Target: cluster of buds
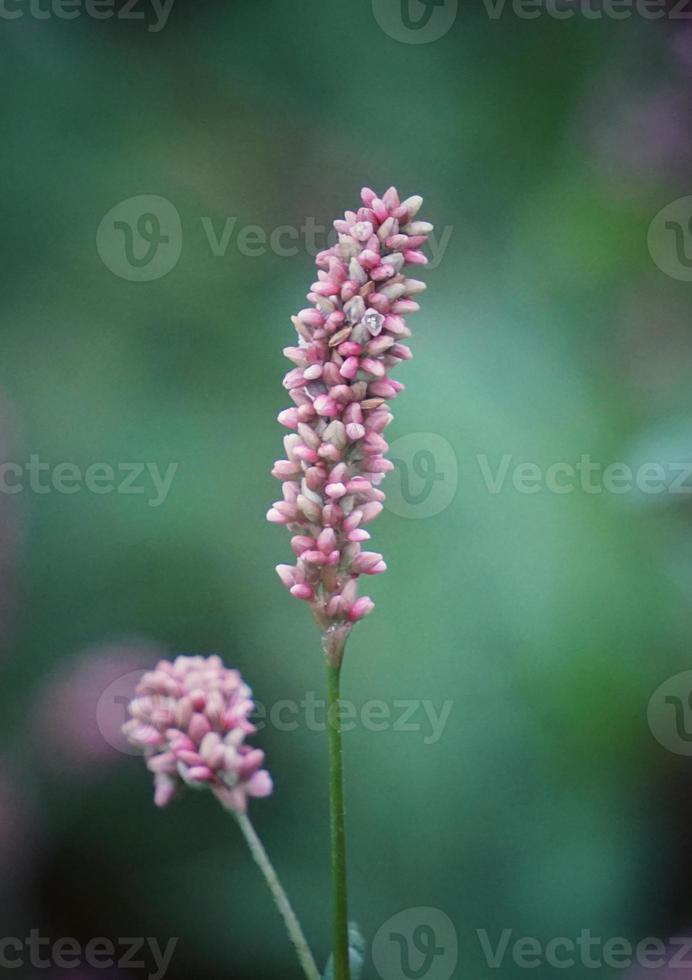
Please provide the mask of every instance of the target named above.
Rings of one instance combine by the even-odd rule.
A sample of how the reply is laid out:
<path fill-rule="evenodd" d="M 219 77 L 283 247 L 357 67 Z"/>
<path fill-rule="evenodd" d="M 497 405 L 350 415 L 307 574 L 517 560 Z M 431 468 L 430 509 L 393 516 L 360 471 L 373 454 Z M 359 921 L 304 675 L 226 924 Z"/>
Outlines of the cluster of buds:
<path fill-rule="evenodd" d="M 251 691 L 238 671 L 226 668 L 218 656 L 179 656 L 172 662 L 161 659 L 153 670 L 143 676 L 129 705 L 130 720 L 122 728 L 129 741 L 143 750 L 149 770 L 154 774 L 155 803 L 162 807 L 168 804 L 182 786 L 210 787 L 224 804 L 240 813 L 245 812 L 248 797 L 264 797 L 272 792 L 272 781 L 267 771 L 261 768 L 264 758 L 264 752 L 245 744 L 246 736 L 257 730 L 249 719 L 255 709 Z"/>
<path fill-rule="evenodd" d="M 428 262 L 421 249 L 433 227 L 415 217 L 423 201 L 418 195 L 402 201 L 393 186 L 381 197 L 367 187 L 361 191 L 363 206 L 333 223 L 339 239 L 334 246 L 317 254 L 318 277 L 307 296 L 312 305 L 291 318 L 298 334 L 298 346 L 285 348 L 284 354 L 295 366 L 283 379 L 294 405 L 279 414 L 279 422 L 293 431 L 283 439 L 287 459 L 277 460 L 271 473 L 281 481 L 283 499 L 274 503 L 267 516 L 269 521 L 286 525 L 293 535 L 290 543 L 297 558 L 297 565 L 278 565 L 278 575 L 294 597 L 309 602 L 318 623 L 324 630 L 358 621 L 373 609 L 369 596 L 358 596 L 357 579 L 361 574 L 374 575 L 387 570 L 381 554 L 361 549 L 370 536 L 365 528 L 381 511 L 385 496 L 378 486 L 393 465 L 384 455 L 388 446 L 382 434 L 393 418 L 387 405 L 404 387 L 389 377 L 389 370 L 412 355 L 404 341 L 411 335 L 404 317 L 420 308 L 414 298 L 426 285 L 403 274 L 405 264 L 422 265 Z"/>

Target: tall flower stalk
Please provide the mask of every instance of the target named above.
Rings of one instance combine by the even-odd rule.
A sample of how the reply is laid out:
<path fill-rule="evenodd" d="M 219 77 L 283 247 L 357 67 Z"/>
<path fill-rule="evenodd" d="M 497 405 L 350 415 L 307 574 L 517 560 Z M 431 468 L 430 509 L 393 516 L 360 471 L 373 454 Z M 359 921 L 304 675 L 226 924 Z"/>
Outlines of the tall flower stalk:
<path fill-rule="evenodd" d="M 393 464 L 384 456 L 388 446 L 382 434 L 392 420 L 388 405 L 404 388 L 389 376 L 390 370 L 412 356 L 405 341 L 411 335 L 404 317 L 419 308 L 414 298 L 425 284 L 404 274 L 405 264 L 422 265 L 428 261 L 420 250 L 433 226 L 415 218 L 423 200 L 416 196 L 401 201 L 393 186 L 380 197 L 367 187 L 361 192 L 362 206 L 334 222 L 338 243 L 317 255 L 318 274 L 307 297 L 312 305 L 292 318 L 299 342 L 283 351 L 294 365 L 283 380 L 294 404 L 279 415 L 280 422 L 292 431 L 283 439 L 287 458 L 277 461 L 272 472 L 282 483 L 282 498 L 268 511 L 268 520 L 288 526 L 296 564 L 276 566 L 279 576 L 294 597 L 308 604 L 320 632 L 327 670 L 330 821 L 333 914 L 333 980 L 350 980 L 343 761 L 340 709 L 340 678 L 346 642 L 354 624 L 374 609 L 372 598 L 358 594 L 358 578 L 387 570 L 381 554 L 361 548 L 371 535 L 365 528 L 381 511 L 385 497 L 379 486 Z M 320 975 L 296 915 L 248 815 L 248 798 L 270 796 L 273 782 L 263 766 L 264 753 L 246 742 L 255 729 L 250 719 L 255 709 L 252 693 L 237 670 L 226 668 L 219 657 L 181 656 L 172 661 L 162 660 L 138 684 L 123 732 L 142 751 L 154 780 L 156 805 L 165 808 L 184 787 L 209 789 L 236 821 L 279 909 L 307 980 L 320 980 Z M 354 960 L 361 957 L 360 936 L 353 934 Z"/>
<path fill-rule="evenodd" d="M 296 562 L 277 566 L 278 576 L 294 597 L 307 603 L 320 630 L 327 663 L 333 911 L 334 980 L 349 979 L 348 924 L 344 800 L 340 710 L 340 674 L 346 641 L 354 624 L 372 611 L 374 604 L 368 595 L 357 595 L 360 575 L 376 575 L 387 570 L 382 554 L 362 549 L 371 536 L 365 528 L 381 511 L 385 495 L 378 487 L 393 464 L 384 456 L 388 446 L 382 434 L 392 420 L 388 405 L 404 388 L 389 376 L 390 370 L 412 355 L 405 341 L 411 334 L 404 317 L 420 308 L 414 297 L 425 289 L 425 284 L 404 274 L 405 265 L 423 265 L 428 261 L 421 251 L 433 226 L 416 218 L 423 200 L 418 195 L 402 201 L 393 186 L 380 197 L 368 187 L 361 191 L 362 206 L 334 222 L 338 243 L 316 255 L 317 278 L 307 296 L 311 305 L 291 318 L 298 335 L 298 343 L 283 350 L 294 366 L 283 379 L 294 405 L 279 413 L 279 421 L 291 431 L 284 439 L 286 458 L 276 462 L 272 472 L 282 483 L 282 498 L 268 511 L 268 521 L 288 526 Z"/>

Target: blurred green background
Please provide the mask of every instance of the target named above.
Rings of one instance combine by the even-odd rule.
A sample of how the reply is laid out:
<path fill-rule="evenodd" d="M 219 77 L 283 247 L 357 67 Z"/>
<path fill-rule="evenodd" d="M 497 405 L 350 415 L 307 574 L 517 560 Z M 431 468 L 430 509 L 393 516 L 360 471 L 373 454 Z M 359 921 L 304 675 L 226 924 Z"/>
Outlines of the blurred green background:
<path fill-rule="evenodd" d="M 498 971 L 487 964 L 476 930 L 522 937 L 668 937 L 692 927 L 691 760 L 660 745 L 647 724 L 647 703 L 661 682 L 691 667 L 692 522 L 685 494 L 517 492 L 510 480 L 490 494 L 478 460 L 537 463 L 690 460 L 691 286 L 657 267 L 647 249 L 647 230 L 657 211 L 689 192 L 691 37 L 678 19 L 519 18 L 509 7 L 495 20 L 482 4 L 463 8 L 439 38 L 425 42 L 380 26 L 371 3 L 175 2 L 164 26 L 143 0 L 144 19 L 38 16 L 25 5 L 16 19 L 0 18 L 4 102 L 0 445 L 3 461 L 91 464 L 178 464 L 170 490 L 158 507 L 145 475 L 141 492 L 1 493 L 0 937 L 25 936 L 32 927 L 50 938 L 179 937 L 169 980 L 299 976 L 281 924 L 233 824 L 205 795 L 190 795 L 164 813 L 155 810 L 145 766 L 110 743 L 98 710 L 116 678 L 148 666 L 163 652 L 217 652 L 243 672 L 264 705 L 323 695 L 323 664 L 310 616 L 280 585 L 272 566 L 289 558 L 288 536 L 263 518 L 278 489 L 268 470 L 280 451 L 285 346 L 313 275 L 313 261 L 300 231 L 293 256 L 239 242 L 240 230 L 325 225 L 358 202 L 362 184 L 422 194 L 443 248 L 412 326 L 415 359 L 396 376 L 407 384 L 388 434 L 415 448 L 387 480 L 395 500 L 419 450 L 430 449 L 442 478 L 406 517 L 389 508 L 371 529 L 390 570 L 371 584 L 378 608 L 352 635 L 344 676 L 344 696 L 355 702 L 453 702 L 443 732 L 433 743 L 421 710 L 416 730 L 354 728 L 346 737 L 351 904 L 368 942 L 365 980 L 379 976 L 369 946 L 385 922 L 399 911 L 431 907 L 447 913 L 459 937 L 457 977 L 526 976 L 509 954 Z M 276 795 L 251 810 L 322 963 L 330 950 L 325 736 L 302 723 L 290 733 L 268 724 L 258 736 L 276 783 Z M 168 246 L 180 256 L 168 273 L 144 282 L 121 276 L 124 234 L 97 248 L 97 230 L 110 209 L 140 194 L 169 201 L 181 221 Z M 148 970 L 46 971 L 26 965 L 16 976 L 145 977 Z M 209 245 L 228 218 L 235 219 L 226 247 Z M 561 976 L 611 976 L 579 964 Z M 409 976 L 392 964 L 381 980 Z"/>

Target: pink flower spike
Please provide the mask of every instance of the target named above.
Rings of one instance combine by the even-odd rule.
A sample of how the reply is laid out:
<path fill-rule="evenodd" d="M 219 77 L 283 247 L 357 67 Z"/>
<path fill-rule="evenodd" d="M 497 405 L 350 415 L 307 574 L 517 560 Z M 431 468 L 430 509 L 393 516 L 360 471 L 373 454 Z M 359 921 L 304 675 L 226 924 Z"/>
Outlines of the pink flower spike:
<path fill-rule="evenodd" d="M 298 567 L 278 566 L 282 582 L 296 598 L 309 602 L 321 628 L 351 626 L 374 608 L 370 597 L 357 597 L 357 579 L 361 574 L 375 575 L 387 569 L 383 557 L 375 552 L 361 552 L 361 544 L 371 537 L 364 527 L 380 514 L 385 496 L 379 486 L 393 464 L 386 456 L 388 445 L 382 434 L 392 419 L 387 402 L 403 391 L 403 385 L 392 377 L 392 371 L 412 355 L 402 342 L 411 336 L 405 317 L 418 309 L 417 297 L 425 284 L 407 276 L 406 267 L 426 264 L 422 250 L 432 226 L 416 217 L 423 200 L 416 195 L 403 200 L 392 186 L 380 196 L 365 186 L 358 206 L 333 223 L 339 240 L 316 256 L 317 276 L 307 295 L 311 305 L 292 318 L 299 342 L 285 351 L 294 366 L 283 379 L 294 405 L 280 413 L 279 420 L 291 433 L 284 441 L 286 458 L 276 462 L 272 473 L 282 481 L 283 499 L 273 504 L 267 516 L 270 522 L 288 524 Z"/>

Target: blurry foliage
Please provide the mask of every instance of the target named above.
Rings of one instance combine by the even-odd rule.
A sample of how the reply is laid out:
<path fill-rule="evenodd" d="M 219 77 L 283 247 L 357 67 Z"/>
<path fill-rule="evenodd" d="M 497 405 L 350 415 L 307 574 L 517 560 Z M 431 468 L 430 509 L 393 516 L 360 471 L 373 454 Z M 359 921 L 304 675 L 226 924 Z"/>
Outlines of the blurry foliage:
<path fill-rule="evenodd" d="M 18 603 L 2 664 L 2 715 L 7 744 L 24 769 L 41 817 L 32 868 L 18 880 L 8 928 L 39 926 L 52 935 L 180 935 L 171 977 L 293 976 L 296 972 L 277 918 L 233 827 L 207 798 L 192 796 L 165 814 L 154 812 L 144 766 L 124 756 L 85 778 L 50 772 L 50 746 L 32 746 L 25 725 L 44 679 L 90 644 L 139 634 L 176 651 L 218 651 L 243 670 L 264 703 L 322 690 L 322 661 L 310 619 L 281 589 L 272 568 L 288 554 L 288 538 L 263 520 L 276 489 L 268 469 L 279 451 L 284 347 L 313 271 L 310 255 L 243 257 L 232 239 L 225 257 L 212 257 L 199 218 L 272 228 L 313 218 L 323 225 L 355 202 L 362 183 L 426 196 L 425 216 L 454 232 L 413 325 L 415 359 L 400 376 L 409 389 L 397 405 L 392 437 L 424 429 L 446 437 L 459 459 L 460 491 L 446 512 L 417 522 L 386 513 L 372 530 L 391 570 L 373 585 L 378 610 L 353 634 L 345 674 L 345 695 L 355 701 L 424 698 L 455 703 L 441 741 L 426 746 L 419 733 L 353 731 L 347 739 L 352 906 L 368 940 L 392 913 L 412 905 L 442 907 L 458 926 L 465 975 L 485 974 L 474 930 L 574 936 L 582 929 L 635 936 L 682 927 L 692 909 L 677 892 L 678 827 L 690 813 L 689 766 L 654 743 L 646 724 L 647 698 L 664 677 L 690 666 L 690 507 L 633 507 L 616 496 L 489 494 L 479 473 L 476 454 L 539 462 L 625 459 L 638 438 L 666 423 L 659 407 L 689 423 L 689 383 L 655 371 L 667 338 L 656 334 L 658 311 L 687 302 L 689 285 L 662 278 L 645 253 L 646 229 L 657 208 L 685 192 L 664 174 L 620 175 L 591 155 L 590 126 L 617 120 L 618 102 L 593 123 L 588 111 L 596 82 L 625 77 L 635 100 L 658 72 L 677 82 L 665 27 L 635 22 L 491 21 L 465 8 L 451 32 L 434 44 L 409 47 L 384 36 L 367 4 L 280 3 L 186 4 L 179 0 L 164 31 L 150 35 L 136 22 L 10 20 L 3 24 L 6 183 L 1 385 L 20 422 L 20 460 L 179 463 L 171 495 L 157 510 L 139 496 L 21 495 L 24 546 L 16 571 Z M 274 800 L 255 803 L 254 814 L 323 962 L 329 947 L 324 743 L 319 733 L 267 730 L 260 736 L 278 785 Z M 116 202 L 141 192 L 162 195 L 178 207 L 185 231 L 182 257 L 169 276 L 146 285 L 117 279 L 102 263 L 94 245 L 98 221 Z M 632 337 L 619 315 L 635 293 L 660 297 L 638 334 L 657 336 L 645 365 L 627 360 Z M 690 356 L 689 324 L 674 341 Z"/>

